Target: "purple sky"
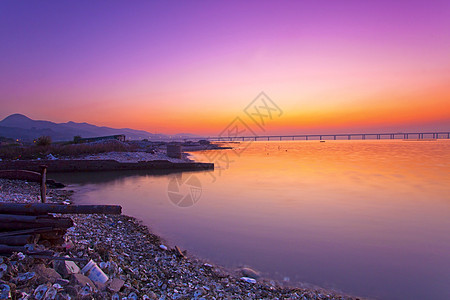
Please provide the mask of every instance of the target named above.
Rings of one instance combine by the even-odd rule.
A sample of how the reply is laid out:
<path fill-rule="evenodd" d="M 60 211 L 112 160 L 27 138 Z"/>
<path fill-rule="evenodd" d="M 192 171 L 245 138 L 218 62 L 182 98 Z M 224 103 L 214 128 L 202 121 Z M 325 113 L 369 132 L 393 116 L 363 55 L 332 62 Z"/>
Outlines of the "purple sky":
<path fill-rule="evenodd" d="M 450 124 L 449 96 L 450 70 L 450 1 L 257 1 L 243 3 L 239 1 L 146 1 L 136 2 L 114 1 L 1 1 L 0 8 L 0 118 L 18 112 L 37 119 L 47 119 L 60 122 L 72 120 L 117 127 L 125 126 L 157 132 L 179 132 L 216 133 L 234 117 L 262 90 L 269 94 L 285 112 L 284 118 L 274 122 L 272 132 L 304 132 L 393 127 L 442 129 Z M 376 111 L 364 120 L 358 120 L 358 115 Z"/>

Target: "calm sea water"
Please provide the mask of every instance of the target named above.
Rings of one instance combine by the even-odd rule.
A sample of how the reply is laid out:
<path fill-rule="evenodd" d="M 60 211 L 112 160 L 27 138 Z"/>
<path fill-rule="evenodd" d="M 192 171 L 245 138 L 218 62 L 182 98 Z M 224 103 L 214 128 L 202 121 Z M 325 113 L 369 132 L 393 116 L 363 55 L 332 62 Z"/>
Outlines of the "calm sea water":
<path fill-rule="evenodd" d="M 77 190 L 76 201 L 81 204 L 121 204 L 125 213 L 141 219 L 156 233 L 165 238 L 170 245 L 177 245 L 195 255 L 231 268 L 245 265 L 261 271 L 266 277 L 289 281 L 292 286 L 301 282 L 341 291 L 359 296 L 381 299 L 450 299 L 450 141 L 348 141 L 254 142 L 245 149 L 243 144 L 234 150 L 224 150 L 193 154 L 197 160 L 207 161 L 215 155 L 216 168 L 214 172 L 188 172 L 180 174 L 156 174 L 141 172 L 118 172 L 57 175 L 58 179 L 72 183 Z"/>

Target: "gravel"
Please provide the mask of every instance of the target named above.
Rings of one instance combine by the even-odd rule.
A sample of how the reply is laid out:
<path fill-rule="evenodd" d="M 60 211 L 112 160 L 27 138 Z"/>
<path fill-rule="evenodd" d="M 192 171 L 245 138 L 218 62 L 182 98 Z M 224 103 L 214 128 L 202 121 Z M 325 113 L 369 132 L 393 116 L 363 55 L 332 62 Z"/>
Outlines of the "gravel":
<path fill-rule="evenodd" d="M 115 152 L 101 153 L 92 155 L 88 155 L 76 158 L 76 159 L 95 160 L 115 160 L 122 163 L 127 162 L 151 161 L 158 160 L 165 160 L 176 163 L 181 162 L 191 162 L 191 160 L 187 158 L 187 154 L 183 153 L 183 157 L 181 159 L 168 157 L 165 151 L 154 150 L 154 153 L 142 152 Z"/>

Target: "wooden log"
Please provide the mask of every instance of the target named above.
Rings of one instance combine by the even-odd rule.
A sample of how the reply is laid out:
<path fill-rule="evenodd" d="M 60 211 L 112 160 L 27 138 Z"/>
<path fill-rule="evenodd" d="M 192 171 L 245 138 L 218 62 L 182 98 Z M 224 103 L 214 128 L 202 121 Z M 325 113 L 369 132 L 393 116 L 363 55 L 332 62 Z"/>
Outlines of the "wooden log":
<path fill-rule="evenodd" d="M 31 223 L 38 223 L 53 222 L 56 220 L 70 220 L 70 218 L 60 217 L 54 217 L 51 215 L 35 215 L 37 216 L 29 215 L 20 215 L 4 214 L 0 214 L 0 223 L 12 222 Z"/>
<path fill-rule="evenodd" d="M 69 218 L 60 218 L 50 219 L 46 218 L 44 219 L 38 219 L 33 222 L 0 222 L 0 231 L 18 230 L 35 228 L 50 227 L 60 229 L 66 229 L 73 226 L 73 221 Z"/>
<path fill-rule="evenodd" d="M 35 182 L 41 182 L 41 174 L 37 172 L 25 170 L 0 170 L 0 178 L 3 178 L 15 180 L 23 180 Z"/>
<path fill-rule="evenodd" d="M 89 259 L 81 258 L 79 258 L 64 257 L 58 256 L 42 255 L 34 254 L 29 254 L 31 257 L 36 258 L 42 259 L 57 260 L 70 261 L 77 262 L 86 263 L 90 260 Z"/>
<path fill-rule="evenodd" d="M 56 240 L 61 239 L 64 235 L 66 231 L 64 230 L 55 230 L 53 231 L 52 231 L 44 233 L 41 234 L 40 237 L 42 240 Z"/>
<path fill-rule="evenodd" d="M 0 203 L 0 214 L 8 214 L 31 215 L 35 215 L 51 213 L 72 214 L 121 214 L 122 207 L 118 205 L 65 205 L 61 204 L 39 203 Z"/>
<path fill-rule="evenodd" d="M 3 244 L 0 244 L 0 254 L 10 254 L 14 252 L 25 252 L 27 251 L 25 247 L 21 246 L 11 246 Z"/>
<path fill-rule="evenodd" d="M 43 165 L 39 167 L 41 167 L 41 181 L 40 185 L 41 197 L 41 202 L 44 203 L 46 202 L 46 180 L 47 166 Z"/>
<path fill-rule="evenodd" d="M 0 237 L 4 237 L 11 236 L 26 234 L 36 234 L 53 231 L 53 228 L 51 227 L 45 227 L 41 228 L 37 228 L 21 230 L 17 230 L 4 232 L 0 232 Z"/>
<path fill-rule="evenodd" d="M 9 222 L 34 222 L 36 221 L 38 217 L 36 216 L 18 215 L 4 214 L 0 214 L 0 223 Z"/>
<path fill-rule="evenodd" d="M 32 256 L 41 255 L 49 256 L 54 255 L 54 252 L 50 250 L 33 251 L 29 251 L 26 247 L 22 246 L 9 246 L 4 244 L 0 244 L 0 254 L 10 254 L 14 252 L 21 252 L 24 254 Z"/>
<path fill-rule="evenodd" d="M 0 237 L 0 244 L 3 244 L 11 246 L 22 246 L 34 242 L 35 236 L 30 234 L 26 234 L 28 235 L 20 235 L 5 237 Z"/>

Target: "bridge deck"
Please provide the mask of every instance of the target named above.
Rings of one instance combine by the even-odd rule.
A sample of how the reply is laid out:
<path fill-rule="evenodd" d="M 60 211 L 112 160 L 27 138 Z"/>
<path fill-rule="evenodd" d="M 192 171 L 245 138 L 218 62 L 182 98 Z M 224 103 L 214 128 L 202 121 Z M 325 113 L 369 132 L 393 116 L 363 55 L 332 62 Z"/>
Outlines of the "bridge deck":
<path fill-rule="evenodd" d="M 265 135 L 243 136 L 220 136 L 203 138 L 212 141 L 239 141 L 252 140 L 257 141 L 268 140 L 266 141 L 275 140 L 331 140 L 341 140 L 345 139 L 350 140 L 360 140 L 373 139 L 377 140 L 384 139 L 406 139 L 404 140 L 413 139 L 419 140 L 432 139 L 450 139 L 450 132 L 409 132 L 407 133 L 369 133 L 347 134 L 322 134 L 300 135 Z"/>

